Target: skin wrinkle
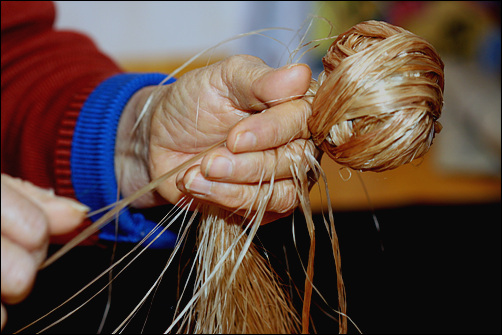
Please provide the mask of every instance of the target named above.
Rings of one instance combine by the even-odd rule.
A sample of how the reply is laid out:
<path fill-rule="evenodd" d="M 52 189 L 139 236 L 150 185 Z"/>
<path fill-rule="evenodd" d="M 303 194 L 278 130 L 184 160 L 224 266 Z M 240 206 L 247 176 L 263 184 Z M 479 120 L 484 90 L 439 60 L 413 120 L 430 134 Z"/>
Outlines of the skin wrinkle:
<path fill-rule="evenodd" d="M 308 119 L 311 115 L 311 105 L 306 102 L 306 101 L 302 99 L 297 101 L 300 103 L 304 105 L 304 113 L 300 113 L 302 114 L 296 116 L 300 118 L 300 120 L 296 122 L 302 126 L 300 128 L 299 126 L 299 131 L 296 135 L 296 137 L 301 138 L 309 138 L 310 136 L 310 132 L 307 126 L 307 121 Z"/>
<path fill-rule="evenodd" d="M 298 199 L 296 195 L 296 189 L 293 183 L 286 180 L 279 180 L 274 183 L 274 190 L 266 210 L 272 212 L 279 214 L 283 214 L 291 212 L 298 204 Z M 270 184 L 268 183 L 263 183 L 259 188 L 259 190 L 250 191 L 246 188 L 248 194 L 244 194 L 244 196 L 235 194 L 230 192 L 223 205 L 228 208 L 250 208 L 255 211 L 259 208 L 256 203 L 251 203 L 253 198 L 257 192 L 259 192 L 258 199 L 262 199 L 267 192 L 269 192 Z M 240 202 L 240 199 L 246 199 L 246 202 Z"/>
<path fill-rule="evenodd" d="M 190 144 L 193 144 L 191 139 L 192 139 L 194 135 L 192 131 L 195 129 L 195 123 L 191 123 L 191 127 L 186 127 L 185 125 L 187 121 L 185 117 L 181 115 L 177 117 L 176 115 L 172 115 L 168 118 L 165 118 L 165 122 L 159 122 L 162 128 L 162 132 L 160 134 L 154 133 L 151 136 L 153 145 L 159 147 L 163 147 L 157 143 L 166 142 L 166 139 L 173 143 L 172 145 L 177 148 L 182 147 L 190 148 L 191 149 L 182 152 L 189 154 L 194 154 L 196 149 L 193 148 L 192 145 L 185 145 L 185 142 L 190 142 Z M 177 129 L 180 133 L 173 134 L 172 129 Z M 170 148 L 164 148 L 167 150 L 173 150 Z M 164 106 L 166 110 L 169 107 Z M 209 115 L 211 113 L 204 113 Z M 191 130 L 188 128 L 194 128 Z"/>
<path fill-rule="evenodd" d="M 259 111 L 268 108 L 269 106 L 257 98 L 257 92 L 255 92 L 256 80 L 251 86 L 253 97 L 258 103 L 257 105 L 245 98 L 247 92 L 243 92 L 243 96 L 237 96 L 229 97 L 235 106 L 246 106 L 246 108 L 255 111 Z M 227 70 L 232 68 L 241 66 L 240 60 L 235 57 L 230 57 L 225 60 L 229 66 L 223 67 L 225 70 L 222 76 L 227 87 L 239 86 L 242 80 L 242 76 L 236 76 L 236 72 Z M 265 72 L 268 68 L 262 60 L 256 57 L 247 55 L 243 55 L 241 56 L 261 65 L 258 67 L 254 67 L 250 70 L 248 69 L 247 78 L 258 78 L 257 81 L 260 81 Z M 241 92 L 237 90 L 232 90 L 235 92 Z M 235 62 L 235 66 L 231 64 Z"/>
<path fill-rule="evenodd" d="M 270 171 L 270 166 L 266 166 L 263 164 L 252 164 L 252 169 L 248 171 L 248 175 L 242 177 L 251 182 L 260 182 L 258 177 L 264 175 L 266 179 L 270 178 L 270 174 L 265 174 Z M 262 156 L 258 158 L 253 162 L 258 162 L 262 161 L 269 162 L 269 161 L 273 162 L 277 160 L 277 156 L 276 149 L 272 149 L 274 150 L 269 150 L 258 153 Z M 242 154 L 237 154 L 237 159 Z M 246 168 L 249 169 L 249 164 Z"/>
<path fill-rule="evenodd" d="M 182 116 L 177 117 L 171 113 L 169 118 L 163 118 L 167 123 L 161 122 L 157 122 L 157 117 L 155 115 L 162 114 L 161 110 L 177 110 L 173 107 L 180 103 L 180 98 L 178 94 L 170 94 L 171 99 L 163 99 L 164 104 L 161 104 L 156 112 L 152 118 L 152 123 L 156 121 L 157 125 L 157 128 L 159 124 L 163 130 L 161 134 L 158 134 L 155 132 L 151 134 L 151 138 L 156 140 L 155 142 L 153 141 L 155 144 L 163 142 L 167 138 L 171 142 L 176 143 L 176 140 L 182 138 L 186 138 L 186 136 L 180 137 L 173 135 L 172 130 L 168 130 L 168 126 L 172 125 L 174 129 L 185 132 L 187 136 L 188 134 L 180 119 L 187 122 Z M 153 127 L 151 129 L 159 129 Z"/>
<path fill-rule="evenodd" d="M 212 106 L 205 106 L 206 101 L 213 101 L 212 96 L 218 96 L 219 91 L 214 85 L 210 84 L 209 87 L 209 91 L 212 93 L 207 93 L 198 100 L 193 99 L 192 101 L 194 106 L 198 106 L 198 119 L 202 119 L 211 118 L 218 121 L 219 124 L 223 124 L 223 123 L 218 116 L 223 114 L 223 112 L 217 113 L 210 112 L 206 111 L 212 108 Z M 192 132 L 194 130 L 205 136 L 209 136 L 207 132 L 200 132 L 196 129 L 196 125 L 198 124 L 196 120 L 187 119 L 185 115 L 178 114 L 174 115 L 170 114 L 168 120 L 175 119 L 179 125 L 183 124 L 184 125 L 173 129 L 181 129 L 185 131 L 185 136 L 182 135 L 182 138 L 186 139 L 194 136 Z M 183 87 L 183 91 L 178 94 L 173 94 L 179 97 L 178 100 L 182 96 L 187 96 L 191 97 L 190 93 L 184 85 Z M 167 105 L 180 105 L 180 101 L 173 102 L 166 99 L 166 103 L 165 110 L 177 110 L 173 108 L 168 108 Z"/>
<path fill-rule="evenodd" d="M 210 76 L 208 81 L 209 85 L 209 87 L 213 92 L 214 90 L 214 95 L 218 97 L 218 96 L 225 97 L 230 100 L 231 100 L 230 95 L 231 90 L 229 88 L 228 81 L 223 80 L 222 76 L 218 75 L 218 71 L 213 71 Z M 231 109 L 236 109 L 235 105 L 230 103 Z M 200 98 L 199 101 L 201 100 Z M 247 112 L 246 115 L 248 114 Z"/>
<path fill-rule="evenodd" d="M 205 77 L 207 78 L 208 90 L 201 90 L 206 93 L 202 96 L 198 95 L 198 100 L 192 102 L 194 102 L 198 109 L 197 118 L 199 121 L 192 121 L 193 129 L 199 131 L 196 126 L 201 119 L 206 119 L 210 118 L 217 122 L 206 120 L 203 122 L 209 122 L 214 126 L 213 131 L 219 138 L 228 128 L 228 123 L 222 119 L 229 111 L 239 118 L 234 122 L 236 123 L 245 117 L 249 116 L 249 112 L 244 111 L 237 108 L 232 103 L 232 99 L 229 93 L 228 86 L 222 80 L 219 71 L 212 71 L 209 76 L 206 72 Z M 220 101 L 221 97 L 225 97 L 223 106 L 221 103 L 205 106 L 206 103 L 214 101 L 216 96 L 216 100 Z M 206 131 L 199 133 L 205 136 L 209 136 L 211 134 Z M 208 112 L 208 110 L 216 110 L 213 112 Z M 228 90 L 222 90 L 225 86 Z M 192 136 L 194 134 L 186 134 Z"/>

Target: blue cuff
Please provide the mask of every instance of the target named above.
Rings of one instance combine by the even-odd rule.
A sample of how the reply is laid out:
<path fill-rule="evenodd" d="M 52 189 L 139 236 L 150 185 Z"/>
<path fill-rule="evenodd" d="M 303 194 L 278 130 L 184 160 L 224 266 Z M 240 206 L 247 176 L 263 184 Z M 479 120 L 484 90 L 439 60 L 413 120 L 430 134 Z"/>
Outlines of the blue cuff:
<path fill-rule="evenodd" d="M 78 118 L 74 133 L 70 160 L 72 175 L 72 181 L 77 199 L 88 206 L 93 210 L 97 210 L 116 202 L 118 186 L 116 180 L 114 164 L 115 140 L 119 120 L 124 107 L 135 92 L 146 86 L 158 85 L 166 78 L 165 74 L 155 73 L 141 74 L 127 73 L 113 76 L 101 83 L 90 95 L 84 104 Z M 124 210 L 119 216 L 119 222 L 118 237 L 116 237 L 115 226 L 112 222 L 101 229 L 99 237 L 106 240 L 137 243 L 155 227 L 156 223 L 148 220 L 140 213 L 132 213 L 128 210 Z M 151 246 L 158 248 L 172 248 L 176 240 L 176 234 L 166 230 Z M 93 221 L 97 220 L 105 213 L 101 213 L 90 217 Z M 164 84 L 169 84 L 175 81 L 174 77 Z"/>

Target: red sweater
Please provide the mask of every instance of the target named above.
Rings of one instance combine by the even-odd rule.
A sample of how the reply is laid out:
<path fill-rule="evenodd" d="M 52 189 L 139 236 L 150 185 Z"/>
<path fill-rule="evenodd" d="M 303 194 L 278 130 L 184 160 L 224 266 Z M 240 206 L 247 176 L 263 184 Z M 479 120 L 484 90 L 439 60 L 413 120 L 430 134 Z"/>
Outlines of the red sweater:
<path fill-rule="evenodd" d="M 56 194 L 75 198 L 75 194 L 71 181 L 70 156 L 72 138 L 77 118 L 84 102 L 95 87 L 105 79 L 122 71 L 111 59 L 99 51 L 93 42 L 85 36 L 74 32 L 58 31 L 54 29 L 55 10 L 53 2 L 23 1 L 1 1 L 1 172 L 27 180 L 38 186 L 55 189 Z M 72 237 L 77 232 L 63 239 Z"/>
<path fill-rule="evenodd" d="M 99 51 L 93 42 L 85 36 L 74 32 L 57 31 L 53 28 L 55 9 L 52 2 L 23 1 L 1 1 L 1 172 L 27 180 L 42 187 L 55 189 L 56 193 L 64 196 L 75 197 L 71 181 L 70 162 L 71 142 L 77 118 L 84 102 L 95 87 L 105 79 L 122 71 L 111 59 Z"/>

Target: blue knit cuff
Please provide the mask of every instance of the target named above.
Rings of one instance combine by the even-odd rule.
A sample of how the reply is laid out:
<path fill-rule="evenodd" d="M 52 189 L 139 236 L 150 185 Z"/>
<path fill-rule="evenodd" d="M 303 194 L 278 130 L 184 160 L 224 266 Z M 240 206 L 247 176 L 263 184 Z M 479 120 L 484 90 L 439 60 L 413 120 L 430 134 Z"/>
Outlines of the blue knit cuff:
<path fill-rule="evenodd" d="M 77 199 L 88 206 L 93 210 L 97 210 L 116 202 L 118 190 L 115 173 L 114 160 L 116 132 L 121 114 L 125 106 L 134 93 L 146 86 L 158 85 L 166 78 L 165 74 L 156 73 L 142 74 L 127 73 L 113 76 L 101 83 L 90 95 L 84 104 L 78 118 L 73 137 L 70 164 L 71 162 L 72 180 Z M 128 210 L 124 210 L 119 216 L 118 239 L 115 230 L 115 226 L 112 222 L 103 227 L 99 235 L 101 239 L 123 242 L 139 242 L 157 223 L 149 221 L 140 213 L 132 213 Z M 155 241 L 152 247 L 163 248 L 171 248 L 175 245 L 176 234 L 167 230 Z M 98 220 L 104 213 L 91 216 L 92 221 Z M 172 79 L 164 84 L 170 84 L 176 80 Z"/>

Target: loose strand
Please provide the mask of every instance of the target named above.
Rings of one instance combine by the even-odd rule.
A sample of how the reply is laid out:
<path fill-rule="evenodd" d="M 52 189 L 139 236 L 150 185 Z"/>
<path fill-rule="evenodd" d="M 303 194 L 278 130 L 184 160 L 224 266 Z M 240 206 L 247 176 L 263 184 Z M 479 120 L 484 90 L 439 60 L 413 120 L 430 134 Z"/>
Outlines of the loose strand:
<path fill-rule="evenodd" d="M 88 289 L 101 278 L 117 267 L 136 251 L 162 226 L 165 221 L 169 221 L 161 231 L 142 249 L 115 275 L 113 277 L 109 282 L 90 298 L 80 305 L 77 309 L 79 309 L 89 302 L 106 289 L 115 279 L 153 243 L 175 222 L 176 222 L 181 214 L 189 207 L 182 204 L 187 200 L 183 199 L 177 204 L 180 207 L 173 207 L 169 213 L 165 216 L 163 220 L 126 254 L 112 264 L 87 284 L 59 305 L 47 313 L 25 326 L 15 332 L 15 333 L 19 333 L 33 326 L 50 315 L 52 314 L 84 292 Z M 40 332 L 43 332 L 48 329 L 59 323 L 77 311 L 75 310 L 41 330 Z M 173 255 L 181 243 L 181 239 L 177 241 L 177 242 Z"/>

